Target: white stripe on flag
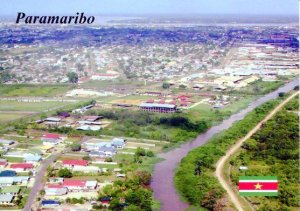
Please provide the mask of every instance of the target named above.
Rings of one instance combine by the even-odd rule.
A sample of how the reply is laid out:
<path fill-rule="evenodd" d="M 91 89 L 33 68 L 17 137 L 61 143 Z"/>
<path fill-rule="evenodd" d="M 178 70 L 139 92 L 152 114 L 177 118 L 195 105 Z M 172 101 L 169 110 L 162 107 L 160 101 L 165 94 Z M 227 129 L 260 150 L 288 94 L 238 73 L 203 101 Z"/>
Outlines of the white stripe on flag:
<path fill-rule="evenodd" d="M 276 190 L 239 190 L 239 192 L 279 192 Z"/>
<path fill-rule="evenodd" d="M 239 180 L 239 182 L 254 182 L 261 183 L 270 182 L 275 183 L 273 182 L 278 182 L 278 180 Z"/>

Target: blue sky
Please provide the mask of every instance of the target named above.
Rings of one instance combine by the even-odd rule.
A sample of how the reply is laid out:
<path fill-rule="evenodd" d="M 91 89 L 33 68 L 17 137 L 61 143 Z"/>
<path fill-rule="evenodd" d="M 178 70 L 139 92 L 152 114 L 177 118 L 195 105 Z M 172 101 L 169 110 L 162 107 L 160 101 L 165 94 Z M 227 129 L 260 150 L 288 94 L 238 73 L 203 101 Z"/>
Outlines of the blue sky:
<path fill-rule="evenodd" d="M 84 12 L 87 14 L 124 14 L 128 15 L 159 14 L 164 14 L 168 15 L 173 14 L 181 14 L 185 15 L 192 14 L 253 14 L 264 14 L 268 15 L 272 14 L 289 15 L 297 15 L 299 11 L 298 0 L 1 0 L 0 15 L 14 15 L 18 12 L 24 12 L 28 14 L 73 14 L 76 12 Z"/>

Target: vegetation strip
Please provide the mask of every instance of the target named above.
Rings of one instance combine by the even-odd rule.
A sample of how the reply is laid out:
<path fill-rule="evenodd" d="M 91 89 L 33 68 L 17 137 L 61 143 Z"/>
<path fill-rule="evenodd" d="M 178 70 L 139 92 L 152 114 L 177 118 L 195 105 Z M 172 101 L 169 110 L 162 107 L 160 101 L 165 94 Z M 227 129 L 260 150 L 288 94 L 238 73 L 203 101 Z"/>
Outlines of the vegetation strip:
<path fill-rule="evenodd" d="M 269 178 L 264 175 L 276 175 L 276 177 L 269 177 L 270 181 L 274 180 L 274 178 L 278 178 L 278 193 L 272 195 L 276 195 L 279 197 L 250 197 L 255 195 L 251 193 L 240 193 L 240 195 L 248 196 L 245 201 L 256 210 L 288 210 L 299 209 L 300 204 L 299 203 L 297 191 L 299 186 L 298 180 L 299 176 L 299 161 L 298 157 L 299 151 L 299 115 L 295 112 L 299 110 L 299 98 L 295 97 L 284 106 L 284 108 L 264 124 L 257 132 L 244 142 L 242 146 L 237 153 L 231 155 L 226 165 L 222 169 L 228 169 L 230 178 L 225 178 L 233 184 L 236 185 L 239 179 L 244 178 L 252 178 L 247 175 L 258 176 L 263 176 L 263 178 Z M 248 168 L 245 170 L 239 170 L 240 165 Z M 271 189 L 270 185 L 264 187 L 267 188 Z"/>
<path fill-rule="evenodd" d="M 279 100 L 273 100 L 260 106 L 250 113 L 242 120 L 236 123 L 228 130 L 216 136 L 207 144 L 191 151 L 181 162 L 175 176 L 175 183 L 176 187 L 183 198 L 193 205 L 199 205 L 211 209 L 220 206 L 225 206 L 223 200 L 221 200 L 224 194 L 224 191 L 213 174 L 215 168 L 215 164 L 220 157 L 224 155 L 228 148 L 238 139 L 246 135 L 248 131 L 264 118 L 266 114 L 272 110 L 279 102 Z"/>

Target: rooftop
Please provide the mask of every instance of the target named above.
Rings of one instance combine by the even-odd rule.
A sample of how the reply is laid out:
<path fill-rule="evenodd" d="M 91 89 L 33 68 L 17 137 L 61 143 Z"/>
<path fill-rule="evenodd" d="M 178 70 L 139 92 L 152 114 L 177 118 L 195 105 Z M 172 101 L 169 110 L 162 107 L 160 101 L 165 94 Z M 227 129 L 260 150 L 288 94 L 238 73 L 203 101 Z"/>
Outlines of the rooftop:
<path fill-rule="evenodd" d="M 76 166 L 74 165 L 81 166 L 86 166 L 88 165 L 88 161 L 84 160 L 63 160 L 63 165 L 72 165 Z"/>

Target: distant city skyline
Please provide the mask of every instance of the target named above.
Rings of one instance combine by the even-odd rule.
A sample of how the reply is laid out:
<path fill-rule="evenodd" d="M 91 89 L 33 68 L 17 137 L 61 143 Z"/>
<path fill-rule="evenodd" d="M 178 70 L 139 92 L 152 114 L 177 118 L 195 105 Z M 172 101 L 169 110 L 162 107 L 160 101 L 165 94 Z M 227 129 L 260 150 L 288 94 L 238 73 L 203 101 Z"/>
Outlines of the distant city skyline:
<path fill-rule="evenodd" d="M 24 12 L 29 14 L 73 14 L 77 12 L 83 12 L 94 15 L 140 15 L 152 15 L 156 14 L 163 15 L 196 15 L 219 14 L 225 15 L 229 14 L 238 15 L 236 14 L 251 15 L 298 15 L 299 9 L 299 4 L 297 0 L 183 0 L 103 0 L 53 0 L 49 1 L 33 0 L 1 0 L 0 15 L 14 15 L 18 12 Z"/>

